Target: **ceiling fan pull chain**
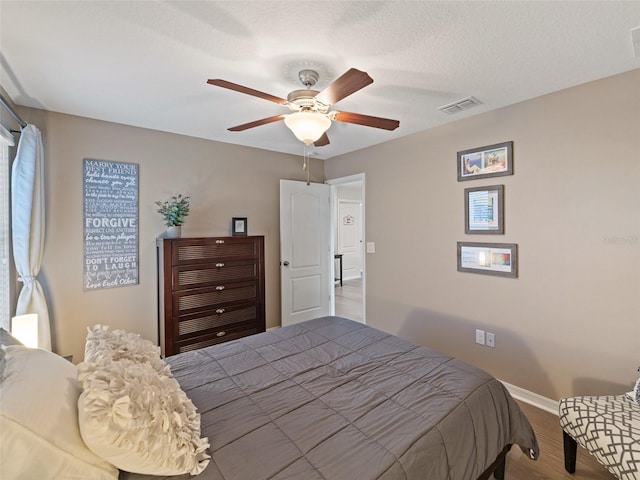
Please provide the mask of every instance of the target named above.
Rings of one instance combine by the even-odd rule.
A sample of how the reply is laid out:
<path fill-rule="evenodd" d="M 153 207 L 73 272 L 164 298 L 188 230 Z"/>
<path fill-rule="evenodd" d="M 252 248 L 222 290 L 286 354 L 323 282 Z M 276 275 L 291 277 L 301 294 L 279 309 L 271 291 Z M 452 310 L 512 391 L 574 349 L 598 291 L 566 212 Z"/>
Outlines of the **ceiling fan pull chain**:
<path fill-rule="evenodd" d="M 307 185 L 311 184 L 310 183 L 310 169 L 309 160 L 308 149 L 309 145 L 308 144 L 304 144 L 303 163 L 303 171 L 306 171 L 307 175 Z"/>

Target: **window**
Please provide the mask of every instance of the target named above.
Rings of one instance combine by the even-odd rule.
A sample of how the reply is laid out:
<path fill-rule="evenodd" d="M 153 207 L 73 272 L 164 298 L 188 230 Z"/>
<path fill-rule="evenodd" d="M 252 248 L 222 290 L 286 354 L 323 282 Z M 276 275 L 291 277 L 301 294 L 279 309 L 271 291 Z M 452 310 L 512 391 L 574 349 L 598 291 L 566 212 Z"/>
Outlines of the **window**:
<path fill-rule="evenodd" d="M 0 291 L 1 301 L 2 308 L 0 312 L 0 327 L 10 331 L 11 307 L 11 274 L 10 243 L 11 239 L 10 235 L 9 208 L 10 201 L 9 197 L 10 193 L 9 183 L 10 173 L 10 162 L 9 147 L 14 146 L 14 140 L 12 134 L 0 125 L 0 244 L 1 266 Z"/>

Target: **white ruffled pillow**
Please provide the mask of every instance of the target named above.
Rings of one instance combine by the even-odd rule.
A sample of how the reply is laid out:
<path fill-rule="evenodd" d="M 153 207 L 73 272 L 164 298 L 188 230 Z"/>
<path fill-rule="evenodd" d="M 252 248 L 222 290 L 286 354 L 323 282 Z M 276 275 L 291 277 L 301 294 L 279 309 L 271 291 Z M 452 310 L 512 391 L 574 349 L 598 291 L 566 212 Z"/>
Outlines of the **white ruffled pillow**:
<path fill-rule="evenodd" d="M 78 365 L 78 379 L 84 391 L 78 401 L 80 430 L 83 440 L 92 451 L 118 468 L 129 472 L 154 475 L 175 475 L 187 473 L 195 475 L 203 471 L 209 462 L 210 457 L 206 452 L 209 446 L 208 438 L 200 438 L 200 417 L 195 407 L 174 378 L 158 373 L 149 362 L 138 363 L 126 357 L 116 361 L 106 356 L 90 363 L 84 362 Z"/>
<path fill-rule="evenodd" d="M 170 375 L 170 367 L 160 357 L 160 348 L 149 341 L 142 338 L 139 334 L 126 332 L 122 330 L 110 330 L 108 326 L 102 325 L 97 325 L 87 328 L 88 332 L 85 345 L 85 362 L 95 362 L 104 357 L 108 357 L 115 361 L 123 359 L 127 359 L 137 363 L 149 363 L 159 374 Z"/>

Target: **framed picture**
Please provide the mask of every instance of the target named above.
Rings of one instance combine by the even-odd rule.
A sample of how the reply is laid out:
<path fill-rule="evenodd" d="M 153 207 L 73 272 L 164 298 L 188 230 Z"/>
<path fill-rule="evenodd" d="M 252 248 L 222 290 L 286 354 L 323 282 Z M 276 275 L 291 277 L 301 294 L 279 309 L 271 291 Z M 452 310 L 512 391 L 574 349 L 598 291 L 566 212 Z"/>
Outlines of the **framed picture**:
<path fill-rule="evenodd" d="M 491 177 L 509 175 L 513 175 L 513 142 L 509 142 L 501 143 L 468 150 L 461 151 L 457 153 L 457 167 L 458 181 L 470 180 Z"/>
<path fill-rule="evenodd" d="M 475 273 L 506 277 L 517 278 L 518 271 L 517 244 L 482 243 L 472 242 L 457 242 L 457 271 L 462 272 Z"/>
<path fill-rule="evenodd" d="M 247 217 L 234 217 L 232 220 L 232 236 L 247 236 Z"/>
<path fill-rule="evenodd" d="M 464 193 L 465 223 L 465 234 L 504 234 L 504 185 L 494 185 L 485 187 L 465 188 Z"/>

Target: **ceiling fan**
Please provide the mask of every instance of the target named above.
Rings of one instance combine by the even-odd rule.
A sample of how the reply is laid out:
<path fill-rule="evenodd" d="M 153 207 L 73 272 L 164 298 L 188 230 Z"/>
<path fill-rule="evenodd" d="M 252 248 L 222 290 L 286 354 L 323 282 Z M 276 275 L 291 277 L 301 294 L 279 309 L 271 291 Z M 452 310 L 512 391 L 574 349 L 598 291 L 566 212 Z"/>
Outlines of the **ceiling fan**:
<path fill-rule="evenodd" d="M 306 89 L 295 90 L 289 93 L 286 99 L 275 96 L 221 79 L 209 79 L 206 83 L 261 98 L 288 107 L 294 113 L 276 115 L 229 128 L 228 131 L 241 131 L 281 120 L 290 128 L 296 137 L 307 145 L 312 143 L 316 146 L 323 146 L 330 143 L 326 132 L 333 121 L 356 124 L 388 130 L 395 130 L 399 125 L 399 121 L 390 119 L 330 109 L 336 103 L 368 85 L 373 83 L 373 79 L 365 72 L 352 68 L 320 91 L 312 89 L 319 77 L 318 73 L 314 70 L 308 69 L 300 70 L 298 77 Z"/>

